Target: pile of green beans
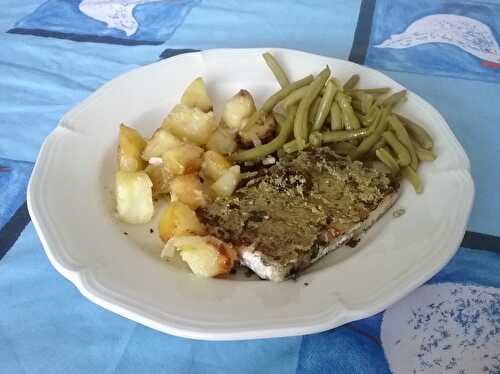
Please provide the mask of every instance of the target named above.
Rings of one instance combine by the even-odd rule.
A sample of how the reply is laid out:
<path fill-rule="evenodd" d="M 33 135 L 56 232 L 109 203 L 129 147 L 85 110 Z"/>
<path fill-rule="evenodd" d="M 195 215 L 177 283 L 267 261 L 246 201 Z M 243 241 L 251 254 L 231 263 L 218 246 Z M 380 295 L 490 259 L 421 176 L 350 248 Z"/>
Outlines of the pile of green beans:
<path fill-rule="evenodd" d="M 394 108 L 406 99 L 407 91 L 403 90 L 392 93 L 389 87 L 369 88 L 357 88 L 360 78 L 358 74 L 352 75 L 344 84 L 336 77 L 331 75 L 330 67 L 326 66 L 316 77 L 310 75 L 291 83 L 283 69 L 272 54 L 264 52 L 263 57 L 281 88 L 267 99 L 259 110 L 250 117 L 243 131 L 248 131 L 258 124 L 265 116 L 273 115 L 279 126 L 276 137 L 271 141 L 253 148 L 239 151 L 231 156 L 233 160 L 238 162 L 259 160 L 275 152 L 295 153 L 312 147 L 329 146 L 337 153 L 349 156 L 355 160 L 378 160 L 387 166 L 392 174 L 400 174 L 410 182 L 417 193 L 422 193 L 423 185 L 417 172 L 420 163 L 435 160 L 437 156 L 433 150 L 433 140 L 425 129 L 404 116 L 393 112 Z"/>

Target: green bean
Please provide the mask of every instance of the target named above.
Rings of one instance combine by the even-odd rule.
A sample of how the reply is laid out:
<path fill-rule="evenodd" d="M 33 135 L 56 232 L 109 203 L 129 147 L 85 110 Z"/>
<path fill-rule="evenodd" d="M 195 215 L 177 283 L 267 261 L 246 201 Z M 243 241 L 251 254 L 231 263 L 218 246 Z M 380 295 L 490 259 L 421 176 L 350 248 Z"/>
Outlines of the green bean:
<path fill-rule="evenodd" d="M 316 131 L 321 129 L 329 113 L 334 98 L 337 91 L 337 87 L 335 85 L 332 81 L 327 81 L 325 93 L 322 98 L 320 103 L 316 114 L 314 118 L 313 126 L 313 130 Z"/>
<path fill-rule="evenodd" d="M 363 127 L 370 127 L 369 119 L 366 115 L 362 115 L 364 114 L 357 112 L 359 113 L 355 113 L 357 116 L 359 121 Z"/>
<path fill-rule="evenodd" d="M 376 156 L 376 151 L 386 145 L 386 142 L 384 138 L 382 136 L 373 146 L 369 152 L 367 154 L 369 158 L 377 157 Z"/>
<path fill-rule="evenodd" d="M 341 142 L 337 143 L 333 143 L 331 146 L 334 151 L 335 152 L 341 155 L 347 155 L 351 156 L 356 150 L 356 147 L 352 144 L 348 142 Z"/>
<path fill-rule="evenodd" d="M 350 97 L 343 93 L 344 92 L 339 92 L 336 97 L 336 100 L 340 108 L 342 113 L 342 117 L 343 125 L 346 130 L 354 130 L 360 128 L 359 121 L 355 115 L 350 101 Z"/>
<path fill-rule="evenodd" d="M 293 121 L 296 113 L 297 107 L 293 106 L 290 111 L 285 120 L 282 124 L 280 128 L 279 134 L 271 141 L 265 144 L 260 145 L 251 149 L 241 151 L 237 152 L 231 156 L 232 160 L 240 162 L 258 159 L 266 156 L 276 151 L 283 146 L 288 139 L 292 131 Z"/>
<path fill-rule="evenodd" d="M 343 86 L 344 91 L 345 90 L 352 89 L 356 86 L 360 79 L 360 76 L 357 74 L 353 74 L 346 82 Z"/>
<path fill-rule="evenodd" d="M 354 110 L 362 113 L 362 105 L 361 101 L 354 99 L 351 101 L 351 105 Z"/>
<path fill-rule="evenodd" d="M 411 137 L 417 141 L 417 143 L 425 149 L 429 150 L 433 148 L 433 142 L 432 138 L 424 128 L 407 118 L 402 116 L 403 115 L 396 114 L 399 119 L 404 123 L 407 130 Z"/>
<path fill-rule="evenodd" d="M 386 106 L 392 108 L 396 105 L 401 101 L 406 98 L 406 90 L 401 90 L 385 98 L 381 97 L 377 98 L 376 104 L 383 106 Z"/>
<path fill-rule="evenodd" d="M 314 147 L 320 147 L 322 144 L 322 135 L 320 132 L 316 131 L 317 132 L 312 132 L 309 136 L 309 143 Z"/>
<path fill-rule="evenodd" d="M 372 106 L 367 114 L 367 118 L 370 120 L 369 123 L 372 124 L 375 120 L 378 114 L 381 110 L 382 108 L 376 105 L 372 105 Z"/>
<path fill-rule="evenodd" d="M 417 170 L 418 164 L 418 160 L 413 143 L 410 138 L 404 126 L 396 116 L 392 115 L 389 118 L 389 123 L 397 138 L 405 147 L 408 151 L 410 155 L 411 160 L 410 165 L 414 170 Z"/>
<path fill-rule="evenodd" d="M 387 118 L 390 112 L 389 108 L 384 108 L 378 113 L 377 118 L 374 124 L 374 131 L 359 144 L 356 151 L 353 155 L 353 159 L 359 159 L 365 154 L 377 143 L 388 126 Z"/>
<path fill-rule="evenodd" d="M 363 126 L 368 127 L 369 127 L 374 123 L 377 118 L 377 117 L 380 112 L 380 107 L 373 105 L 367 114 L 359 117 L 361 122 Z"/>
<path fill-rule="evenodd" d="M 356 89 L 346 90 L 346 93 L 351 94 L 354 92 L 361 92 L 366 93 L 372 95 L 382 95 L 387 93 L 391 90 L 390 89 L 389 87 L 380 87 L 382 88 L 363 89 Z"/>
<path fill-rule="evenodd" d="M 379 95 L 381 96 L 378 96 L 374 104 L 376 105 L 374 106 L 378 106 L 381 107 L 382 105 L 382 103 L 385 99 L 383 95 Z"/>
<path fill-rule="evenodd" d="M 372 106 L 374 100 L 372 95 L 361 92 L 358 92 L 351 95 L 353 99 L 352 103 L 354 108 L 364 114 L 367 114 Z"/>
<path fill-rule="evenodd" d="M 311 123 L 313 123 L 314 119 L 319 108 L 320 104 L 322 98 L 319 96 L 317 97 L 316 97 L 311 106 L 308 115 L 308 121 Z"/>
<path fill-rule="evenodd" d="M 355 130 L 334 131 L 324 132 L 314 132 L 310 135 L 309 140 L 312 145 L 320 145 L 326 143 L 330 143 L 347 141 L 349 140 L 363 138 L 369 135 L 373 131 L 368 128 L 362 128 Z"/>
<path fill-rule="evenodd" d="M 352 97 L 353 100 L 358 100 L 361 102 L 363 96 L 368 95 L 362 91 L 356 90 L 346 90 L 343 92 Z"/>
<path fill-rule="evenodd" d="M 419 160 L 422 161 L 434 161 L 437 157 L 437 155 L 431 150 L 424 149 L 414 142 L 413 144 L 415 148 L 416 154 Z"/>
<path fill-rule="evenodd" d="M 283 88 L 274 94 L 269 98 L 266 101 L 261 108 L 262 111 L 267 112 L 273 109 L 279 102 L 285 98 L 294 91 L 309 84 L 313 81 L 313 76 L 309 75 L 302 79 L 294 82 Z"/>
<path fill-rule="evenodd" d="M 388 166 L 391 171 L 393 174 L 397 174 L 399 171 L 399 166 L 397 162 L 392 156 L 388 149 L 384 147 L 381 147 L 375 151 L 376 157 L 381 161 L 387 166 Z"/>
<path fill-rule="evenodd" d="M 375 148 L 375 150 L 380 148 L 386 145 L 386 142 L 384 138 L 382 136 L 375 144 L 373 147 L 374 150 Z"/>
<path fill-rule="evenodd" d="M 331 129 L 334 130 L 339 130 L 343 129 L 343 126 L 341 116 L 341 111 L 336 101 L 333 101 L 330 111 L 330 119 Z"/>
<path fill-rule="evenodd" d="M 284 151 L 283 147 L 282 147 L 277 150 L 276 155 L 278 159 L 285 159 L 283 158 L 287 156 L 287 153 Z"/>
<path fill-rule="evenodd" d="M 283 114 L 275 112 L 272 113 L 277 123 L 282 127 L 286 119 L 286 115 L 285 117 Z"/>
<path fill-rule="evenodd" d="M 308 112 L 312 103 L 319 93 L 330 75 L 330 70 L 328 66 L 320 72 L 310 85 L 308 90 L 300 102 L 294 122 L 294 135 L 299 149 L 304 149 L 308 135 L 308 125 L 307 121 L 308 117 Z"/>
<path fill-rule="evenodd" d="M 313 81 L 313 76 L 309 75 L 302 79 L 292 83 L 285 87 L 281 89 L 267 99 L 260 109 L 253 114 L 249 119 L 243 131 L 247 131 L 253 127 L 259 120 L 263 116 L 270 111 L 282 100 L 295 90 L 307 85 Z"/>
<path fill-rule="evenodd" d="M 283 149 L 285 152 L 286 153 L 293 153 L 299 151 L 299 146 L 297 140 L 293 140 L 283 145 Z"/>
<path fill-rule="evenodd" d="M 423 187 L 422 182 L 417 173 L 417 172 L 410 167 L 406 166 L 401 169 L 402 174 L 406 179 L 410 181 L 410 182 L 413 186 L 417 194 L 418 194 L 422 193 L 423 189 Z"/>
<path fill-rule="evenodd" d="M 364 122 L 363 124 L 364 118 L 364 114 L 359 111 L 355 108 L 352 109 L 354 109 L 354 113 L 358 120 L 360 124 L 364 127 L 368 127 L 369 126 L 365 126 Z"/>
<path fill-rule="evenodd" d="M 362 109 L 363 114 L 364 113 L 368 113 L 373 104 L 374 100 L 373 96 L 369 94 L 363 93 L 360 97 Z"/>
<path fill-rule="evenodd" d="M 291 106 L 298 103 L 303 97 L 307 91 L 309 86 L 309 85 L 302 87 L 294 91 L 282 101 L 282 104 L 285 109 L 287 109 Z"/>
<path fill-rule="evenodd" d="M 347 142 L 348 142 L 355 146 L 356 148 L 359 145 L 362 139 L 363 138 L 356 138 L 358 139 L 354 138 L 356 139 L 347 140 Z M 355 130 L 348 130 L 351 131 L 357 131 Z"/>
<path fill-rule="evenodd" d="M 263 54 L 263 57 L 266 63 L 274 75 L 276 79 L 282 88 L 286 87 L 290 83 L 284 71 L 279 64 L 272 54 L 268 52 L 267 52 Z"/>
<path fill-rule="evenodd" d="M 405 147 L 396 137 L 393 132 L 389 131 L 385 131 L 383 134 L 384 139 L 385 139 L 389 146 L 393 149 L 396 154 L 398 159 L 398 163 L 402 166 L 406 166 L 410 165 L 411 159 L 410 155 L 408 151 Z"/>

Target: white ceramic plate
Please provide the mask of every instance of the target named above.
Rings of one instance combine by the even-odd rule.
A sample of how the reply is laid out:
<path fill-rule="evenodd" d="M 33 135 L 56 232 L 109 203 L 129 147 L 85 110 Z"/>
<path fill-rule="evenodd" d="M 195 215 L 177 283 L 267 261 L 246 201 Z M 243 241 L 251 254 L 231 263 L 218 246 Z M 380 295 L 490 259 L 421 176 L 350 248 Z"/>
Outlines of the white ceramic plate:
<path fill-rule="evenodd" d="M 134 70 L 107 83 L 79 105 L 66 114 L 44 143 L 30 181 L 28 193 L 29 210 L 48 257 L 55 268 L 73 283 L 90 300 L 116 313 L 166 333 L 198 339 L 225 340 L 274 337 L 314 333 L 380 312 L 427 280 L 441 269 L 455 253 L 463 236 L 473 200 L 474 189 L 468 158 L 441 115 L 429 104 L 412 92 L 399 111 L 425 126 L 433 136 L 439 157 L 435 162 L 424 164 L 419 172 L 425 183 L 424 195 L 417 196 L 409 184 L 403 183 L 401 197 L 395 208 L 404 207 L 407 213 L 396 220 L 389 211 L 367 234 L 356 248 L 342 248 L 324 258 L 309 269 L 298 280 L 276 283 L 238 276 L 227 279 L 200 279 L 191 274 L 185 267 L 161 261 L 158 255 L 161 247 L 156 234 L 149 234 L 149 227 L 128 227 L 117 223 L 113 213 L 112 189 L 118 126 L 123 121 L 149 136 L 180 97 L 185 87 L 197 76 L 204 76 L 216 108 L 220 110 L 225 100 L 242 88 L 250 89 L 259 104 L 278 87 L 262 58 L 263 49 L 225 49 L 185 54 Z M 360 87 L 389 86 L 397 90 L 403 87 L 378 71 L 345 61 L 291 50 L 275 49 L 274 53 L 293 80 L 319 72 L 327 63 L 338 78 L 345 81 L 353 72 L 361 75 Z"/>

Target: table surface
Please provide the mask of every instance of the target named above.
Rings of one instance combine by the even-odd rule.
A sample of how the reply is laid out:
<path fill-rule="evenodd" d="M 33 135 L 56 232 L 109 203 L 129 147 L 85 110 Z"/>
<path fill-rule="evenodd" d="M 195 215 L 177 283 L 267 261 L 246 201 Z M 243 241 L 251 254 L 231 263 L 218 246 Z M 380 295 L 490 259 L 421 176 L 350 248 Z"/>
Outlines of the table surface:
<path fill-rule="evenodd" d="M 0 342 L 0 373 L 135 373 L 139 372 L 170 373 L 345 373 L 500 373 L 500 144 L 500 21 L 500 1 L 366 0 L 308 1 L 90 0 L 3 0 L 0 16 Z M 383 313 L 318 334 L 286 338 L 233 342 L 195 341 L 162 334 L 111 313 L 88 301 L 50 265 L 28 215 L 26 207 L 26 188 L 33 165 L 45 137 L 55 127 L 60 117 L 103 83 L 134 68 L 188 51 L 222 47 L 275 47 L 290 48 L 350 60 L 381 70 L 434 105 L 443 115 L 470 157 L 476 188 L 475 203 L 462 246 L 449 264 L 426 284 Z"/>

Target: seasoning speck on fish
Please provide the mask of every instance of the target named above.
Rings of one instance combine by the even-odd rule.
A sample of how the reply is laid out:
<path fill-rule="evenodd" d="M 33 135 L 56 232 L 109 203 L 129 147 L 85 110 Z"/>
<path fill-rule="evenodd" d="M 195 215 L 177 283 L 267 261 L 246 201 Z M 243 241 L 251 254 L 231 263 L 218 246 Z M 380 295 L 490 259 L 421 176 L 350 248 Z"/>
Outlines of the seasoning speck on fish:
<path fill-rule="evenodd" d="M 400 208 L 393 211 L 393 217 L 396 218 L 400 217 L 406 213 L 406 210 L 404 208 Z"/>

